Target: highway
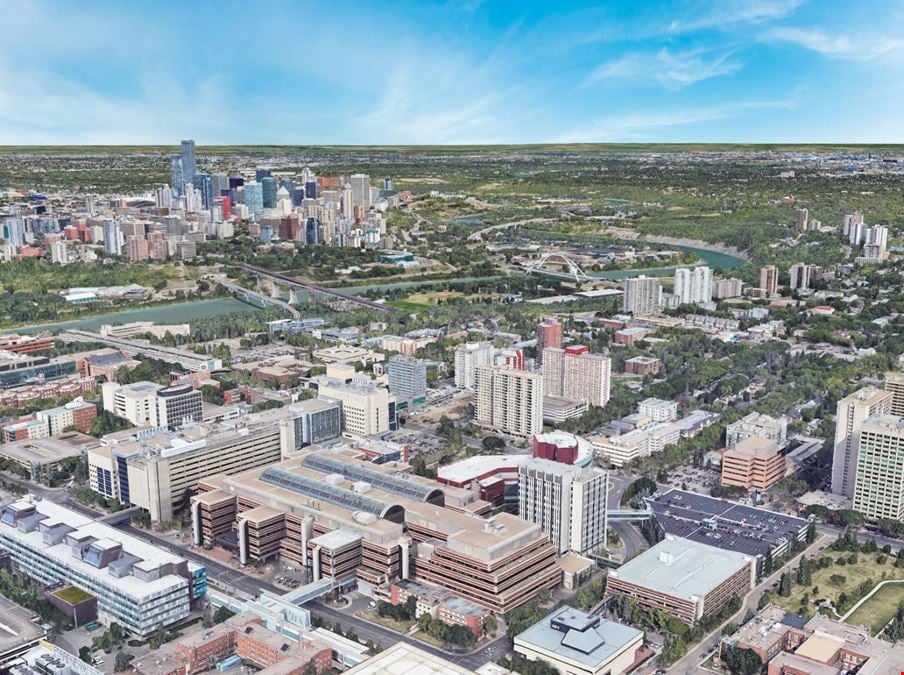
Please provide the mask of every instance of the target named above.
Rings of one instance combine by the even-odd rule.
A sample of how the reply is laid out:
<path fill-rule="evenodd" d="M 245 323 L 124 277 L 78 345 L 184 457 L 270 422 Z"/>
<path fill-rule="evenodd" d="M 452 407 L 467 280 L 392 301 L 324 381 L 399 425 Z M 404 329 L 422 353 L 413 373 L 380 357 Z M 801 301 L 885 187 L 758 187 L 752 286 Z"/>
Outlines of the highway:
<path fill-rule="evenodd" d="M 98 333 L 82 330 L 70 329 L 60 334 L 58 338 L 66 342 L 92 342 L 102 344 L 120 350 L 126 354 L 143 356 L 178 365 L 189 370 L 196 371 L 207 370 L 210 363 L 213 359 L 209 356 L 197 354 L 188 350 L 151 344 L 145 341 L 109 336 L 103 336 Z"/>

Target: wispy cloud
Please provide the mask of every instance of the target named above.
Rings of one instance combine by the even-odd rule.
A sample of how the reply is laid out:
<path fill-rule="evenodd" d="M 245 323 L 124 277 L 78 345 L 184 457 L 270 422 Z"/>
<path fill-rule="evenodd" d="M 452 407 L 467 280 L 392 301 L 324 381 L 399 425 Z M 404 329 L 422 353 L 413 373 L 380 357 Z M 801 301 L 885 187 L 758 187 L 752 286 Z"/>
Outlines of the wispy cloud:
<path fill-rule="evenodd" d="M 892 54 L 904 55 L 904 39 L 897 37 L 874 36 L 862 35 L 853 39 L 850 35 L 831 35 L 819 29 L 813 28 L 775 27 L 765 32 L 761 37 L 764 41 L 790 43 L 821 54 L 829 58 L 862 61 L 869 61 Z"/>
<path fill-rule="evenodd" d="M 584 84 L 590 84 L 604 80 L 619 79 L 651 79 L 668 89 L 679 89 L 703 80 L 735 73 L 743 67 L 743 63 L 729 52 L 710 57 L 702 50 L 674 52 L 664 48 L 653 54 L 633 52 L 615 60 L 603 64 L 588 75 Z"/>
<path fill-rule="evenodd" d="M 588 127 L 576 130 L 558 138 L 556 142 L 612 142 L 649 140 L 654 132 L 660 132 L 666 129 L 713 121 L 735 118 L 752 111 L 772 109 L 792 109 L 797 104 L 792 100 L 784 101 L 758 101 L 742 102 L 662 112 L 643 111 L 601 118 Z"/>
<path fill-rule="evenodd" d="M 667 29 L 671 33 L 683 33 L 712 28 L 727 28 L 741 24 L 760 23 L 787 17 L 803 4 L 806 0 L 715 0 L 715 2 L 705 3 L 701 9 L 691 13 L 685 18 L 672 20 Z"/>

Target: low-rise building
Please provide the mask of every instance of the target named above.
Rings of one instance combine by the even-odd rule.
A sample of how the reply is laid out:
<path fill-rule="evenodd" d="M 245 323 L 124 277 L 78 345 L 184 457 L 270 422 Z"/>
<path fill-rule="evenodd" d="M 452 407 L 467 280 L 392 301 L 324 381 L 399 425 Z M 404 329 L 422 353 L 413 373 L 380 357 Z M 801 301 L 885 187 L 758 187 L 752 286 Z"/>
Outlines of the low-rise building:
<path fill-rule="evenodd" d="M 678 406 L 677 402 L 664 400 L 655 398 L 646 398 L 638 404 L 638 413 L 649 418 L 653 423 L 671 422 L 676 421 L 678 416 Z"/>
<path fill-rule="evenodd" d="M 624 434 L 608 437 L 595 437 L 590 439 L 596 452 L 614 466 L 621 467 L 638 458 L 650 456 L 661 451 L 667 446 L 678 442 L 680 438 L 680 430 L 675 423 L 658 423 L 646 425 Z"/>
<path fill-rule="evenodd" d="M 726 448 L 732 448 L 743 440 L 754 436 L 772 439 L 782 445 L 787 439 L 787 421 L 786 417 L 776 418 L 760 413 L 753 412 L 726 427 Z"/>
<path fill-rule="evenodd" d="M 766 490 L 785 477 L 787 470 L 786 459 L 775 440 L 757 436 L 752 436 L 739 442 L 732 448 L 726 449 L 722 456 L 721 467 L 721 482 L 723 486 L 741 487 L 750 490 Z"/>
<path fill-rule="evenodd" d="M 720 656 L 724 661 L 732 649 L 746 649 L 754 652 L 766 667 L 768 675 L 841 675 L 848 673 L 890 674 L 904 672 L 904 646 L 873 637 L 869 628 L 850 625 L 819 614 L 810 619 L 788 613 L 773 605 L 768 605 L 732 635 L 723 637 L 720 646 Z"/>
<path fill-rule="evenodd" d="M 732 598 L 745 596 L 753 587 L 756 579 L 756 562 L 753 556 L 721 549 L 683 538 L 668 536 L 663 540 L 608 574 L 607 592 L 632 598 L 645 608 L 659 609 L 692 625 L 704 617 L 717 614 Z"/>
<path fill-rule="evenodd" d="M 643 646 L 643 633 L 635 628 L 587 614 L 568 605 L 554 611 L 514 638 L 514 651 L 532 661 L 545 661 L 563 675 L 601 675 L 623 673 L 633 664 L 637 651 Z"/>
<path fill-rule="evenodd" d="M 22 500 L 3 506 L 0 512 L 0 545 L 9 551 L 16 567 L 44 584 L 68 583 L 96 597 L 100 617 L 120 623 L 128 630 L 142 636 L 149 635 L 161 625 L 168 626 L 188 617 L 192 600 L 202 597 L 206 592 L 206 569 L 114 528 L 86 517 L 47 500 L 37 501 Z"/>
<path fill-rule="evenodd" d="M 661 361 L 658 357 L 640 356 L 635 356 L 624 361 L 624 370 L 625 374 L 629 374 L 642 376 L 651 375 L 655 375 L 659 373 L 661 368 Z"/>

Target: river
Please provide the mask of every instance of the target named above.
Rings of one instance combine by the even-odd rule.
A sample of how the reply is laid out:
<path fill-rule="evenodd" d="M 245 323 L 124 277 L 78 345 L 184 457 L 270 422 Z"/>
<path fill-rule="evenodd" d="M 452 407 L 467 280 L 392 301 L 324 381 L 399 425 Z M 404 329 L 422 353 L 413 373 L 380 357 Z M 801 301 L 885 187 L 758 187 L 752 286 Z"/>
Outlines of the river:
<path fill-rule="evenodd" d="M 254 311 L 258 308 L 233 298 L 215 298 L 117 311 L 74 320 L 9 329 L 9 331 L 25 334 L 49 331 L 55 332 L 70 329 L 97 330 L 102 324 L 125 323 L 140 321 L 152 321 L 158 324 L 176 324 L 233 313 Z M 344 292 L 361 294 L 377 290 L 415 289 L 454 283 L 494 280 L 505 277 L 500 276 L 464 277 L 454 279 L 414 281 L 339 287 Z M 713 268 L 726 270 L 741 267 L 746 263 L 743 259 L 721 252 L 689 246 L 670 245 L 670 247 L 695 253 L 701 261 Z M 644 269 L 626 269 L 595 273 L 591 275 L 602 279 L 619 280 L 644 274 L 650 276 L 668 276 L 674 273 L 675 266 Z"/>
<path fill-rule="evenodd" d="M 102 324 L 125 323 L 140 321 L 152 321 L 159 324 L 168 324 L 189 323 L 193 320 L 213 317 L 231 313 L 254 311 L 258 308 L 233 298 L 218 298 L 214 299 L 201 300 L 146 307 L 130 310 L 124 310 L 67 321 L 10 329 L 11 331 L 23 334 L 50 331 L 54 332 L 71 329 L 98 330 Z"/>

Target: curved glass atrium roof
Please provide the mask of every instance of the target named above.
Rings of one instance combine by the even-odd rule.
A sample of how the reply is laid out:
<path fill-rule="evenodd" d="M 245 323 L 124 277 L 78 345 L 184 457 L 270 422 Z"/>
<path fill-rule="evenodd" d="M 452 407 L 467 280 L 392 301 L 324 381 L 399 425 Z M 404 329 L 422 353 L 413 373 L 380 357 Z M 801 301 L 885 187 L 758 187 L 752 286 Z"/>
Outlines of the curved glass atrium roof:
<path fill-rule="evenodd" d="M 398 475 L 384 473 L 359 464 L 347 463 L 337 458 L 321 454 L 310 454 L 303 459 L 302 466 L 325 474 L 338 474 L 349 480 L 366 482 L 381 490 L 417 501 L 442 505 L 444 501 L 444 494 L 442 490 L 436 487 L 421 484 Z"/>

